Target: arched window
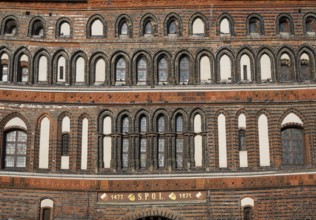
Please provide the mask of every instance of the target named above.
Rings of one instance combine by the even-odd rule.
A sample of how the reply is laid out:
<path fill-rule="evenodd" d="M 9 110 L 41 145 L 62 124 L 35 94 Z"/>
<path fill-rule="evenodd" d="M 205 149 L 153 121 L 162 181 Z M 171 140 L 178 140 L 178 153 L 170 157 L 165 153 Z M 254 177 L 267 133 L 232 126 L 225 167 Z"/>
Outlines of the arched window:
<path fill-rule="evenodd" d="M 144 169 L 145 168 L 147 167 L 147 150 L 148 152 L 147 145 L 147 138 L 142 136 L 140 139 L 140 144 L 139 151 L 140 157 L 140 168 Z M 141 134 L 145 134 L 147 131 L 147 119 L 144 115 L 140 120 L 140 132 Z"/>
<path fill-rule="evenodd" d="M 17 82 L 28 82 L 29 80 L 29 58 L 24 53 L 22 56 L 21 54 L 19 61 L 19 65 L 17 75 Z"/>
<path fill-rule="evenodd" d="M 121 152 L 122 152 L 121 156 L 121 160 L 122 162 L 121 166 L 124 170 L 124 168 L 128 168 L 129 158 L 129 138 L 126 136 L 123 135 L 126 135 L 129 131 L 129 121 L 128 117 L 124 117 L 126 118 L 123 118 L 121 126 L 123 137 L 122 138 L 122 143 Z"/>
<path fill-rule="evenodd" d="M 300 78 L 302 81 L 311 80 L 312 76 L 311 70 L 310 59 L 309 55 L 307 53 L 303 53 L 300 58 Z"/>
<path fill-rule="evenodd" d="M 76 83 L 80 83 L 85 82 L 85 61 L 83 57 L 79 57 L 76 59 L 75 66 L 75 81 Z"/>
<path fill-rule="evenodd" d="M 125 62 L 124 58 L 120 58 L 116 63 L 116 67 L 115 74 L 117 83 L 118 82 L 124 82 L 126 79 L 126 60 Z"/>
<path fill-rule="evenodd" d="M 147 76 L 147 63 L 144 57 L 140 58 L 137 64 L 137 82 L 146 82 Z"/>
<path fill-rule="evenodd" d="M 7 82 L 8 80 L 9 74 L 9 70 L 8 66 L 9 62 L 9 58 L 7 54 L 5 53 L 4 52 L 1 56 L 0 65 L 0 81 L 3 82 Z"/>
<path fill-rule="evenodd" d="M 290 22 L 289 18 L 285 17 L 281 17 L 279 20 L 279 33 L 282 34 L 290 34 L 291 32 L 291 20 Z"/>
<path fill-rule="evenodd" d="M 31 32 L 31 36 L 42 37 L 44 36 L 44 25 L 42 21 L 41 20 L 37 20 L 33 22 Z"/>
<path fill-rule="evenodd" d="M 316 31 L 316 18 L 312 16 L 308 16 L 305 21 L 305 26 L 307 35 L 308 34 L 315 35 Z"/>
<path fill-rule="evenodd" d="M 205 25 L 202 19 L 200 18 L 196 18 L 193 23 L 192 28 L 192 34 L 195 35 L 200 36 L 204 36 L 205 34 Z"/>
<path fill-rule="evenodd" d="M 270 57 L 266 54 L 263 54 L 260 59 L 260 69 L 261 77 L 261 81 L 272 81 L 272 68 L 271 61 Z"/>
<path fill-rule="evenodd" d="M 62 130 L 61 137 L 61 147 L 60 145 L 61 153 L 61 169 L 69 169 L 69 161 L 70 135 L 70 120 L 68 116 L 65 116 L 62 120 L 62 127 L 61 132 Z"/>
<path fill-rule="evenodd" d="M 84 118 L 81 122 L 81 141 L 80 140 L 81 148 L 81 170 L 86 170 L 88 166 L 88 142 L 89 126 L 89 122 L 87 118 Z"/>
<path fill-rule="evenodd" d="M 104 36 L 104 26 L 100 19 L 96 19 L 92 22 L 91 27 L 91 35 L 92 37 L 99 36 Z"/>
<path fill-rule="evenodd" d="M 258 119 L 258 127 L 259 145 L 259 150 L 260 166 L 270 166 L 270 149 L 269 136 L 269 132 L 268 119 L 266 115 L 263 114 L 262 113 Z"/>
<path fill-rule="evenodd" d="M 100 58 L 96 60 L 95 65 L 94 71 L 95 79 L 95 84 L 101 84 L 105 82 L 106 66 L 105 62 L 103 58 Z"/>
<path fill-rule="evenodd" d="M 140 122 L 140 132 L 143 133 L 147 132 L 147 119 L 144 115 L 144 117 L 141 117 Z"/>
<path fill-rule="evenodd" d="M 249 56 L 246 54 L 245 54 L 241 56 L 240 63 L 240 77 L 241 81 L 252 81 L 251 76 L 251 64 Z"/>
<path fill-rule="evenodd" d="M 183 132 L 183 118 L 181 115 L 177 117 L 176 120 L 176 132 Z"/>
<path fill-rule="evenodd" d="M 289 55 L 287 53 L 283 53 L 281 57 L 281 70 L 280 81 L 282 82 L 291 81 L 293 80 L 292 75 L 291 61 Z"/>
<path fill-rule="evenodd" d="M 223 18 L 220 23 L 220 34 L 223 35 L 231 35 L 231 29 L 229 20 L 227 18 Z"/>
<path fill-rule="evenodd" d="M 53 204 L 54 202 L 50 199 L 45 199 L 41 201 L 40 218 L 40 220 L 52 220 L 53 218 Z"/>
<path fill-rule="evenodd" d="M 194 155 L 195 167 L 202 167 L 203 163 L 203 139 L 201 134 L 200 134 L 202 131 L 202 119 L 200 114 L 196 114 L 194 117 L 194 134 L 195 132 L 194 141 Z"/>
<path fill-rule="evenodd" d="M 261 23 L 259 19 L 254 17 L 252 18 L 250 18 L 249 21 L 249 34 L 261 34 Z"/>
<path fill-rule="evenodd" d="M 15 35 L 17 31 L 17 24 L 16 20 L 12 19 L 8 19 L 7 21 L 6 19 L 4 26 L 5 24 L 4 30 L 4 34 L 7 35 Z"/>
<path fill-rule="evenodd" d="M 39 153 L 38 164 L 39 162 L 38 168 L 43 169 L 47 169 L 49 168 L 49 164 L 50 138 L 50 129 L 51 131 L 50 124 L 50 120 L 46 117 L 45 117 L 41 120 L 40 124 L 39 141 Z"/>
<path fill-rule="evenodd" d="M 41 82 L 47 82 L 48 72 L 48 61 L 46 56 L 42 55 L 39 59 L 38 66 L 38 74 L 37 72 L 38 77 L 38 81 Z"/>
<path fill-rule="evenodd" d="M 218 127 L 218 147 L 219 167 L 222 168 L 226 168 L 227 166 L 227 145 L 226 126 L 226 118 L 224 114 L 220 114 L 217 119 Z"/>
<path fill-rule="evenodd" d="M 184 150 L 184 137 L 182 133 L 184 130 L 184 124 L 183 117 L 182 115 L 178 115 L 176 118 L 176 121 L 175 126 L 177 135 L 176 138 L 176 168 L 180 169 L 183 168 Z"/>
<path fill-rule="evenodd" d="M 70 37 L 71 34 L 70 25 L 68 22 L 65 21 L 61 23 L 59 29 L 60 27 L 59 33 L 59 37 Z"/>
<path fill-rule="evenodd" d="M 201 57 L 200 62 L 200 81 L 203 82 L 207 82 L 211 81 L 211 64 L 210 60 L 208 56 L 205 55 Z"/>
<path fill-rule="evenodd" d="M 165 57 L 164 57 L 160 59 L 158 65 L 158 82 L 167 82 L 168 78 L 168 63 Z"/>
<path fill-rule="evenodd" d="M 168 28 L 168 34 L 175 35 L 173 34 L 177 34 L 177 25 L 175 20 L 173 20 L 169 23 Z"/>
<path fill-rule="evenodd" d="M 223 82 L 231 82 L 232 78 L 232 74 L 231 59 L 225 53 L 220 59 L 220 81 Z"/>
<path fill-rule="evenodd" d="M 248 154 L 246 144 L 246 118 L 245 114 L 240 114 L 238 117 L 238 136 L 239 154 L 239 163 L 240 167 L 248 167 Z"/>
<path fill-rule="evenodd" d="M 188 83 L 190 74 L 190 62 L 188 57 L 186 56 L 185 56 L 180 59 L 179 68 L 179 82 L 182 83 Z"/>
<path fill-rule="evenodd" d="M 119 31 L 119 35 L 128 35 L 128 26 L 127 22 L 123 22 L 120 27 Z"/>
<path fill-rule="evenodd" d="M 111 167 L 112 151 L 112 136 L 111 138 L 112 130 L 112 118 L 108 116 L 105 116 L 103 120 L 103 136 L 104 134 L 103 141 L 103 156 L 104 168 L 109 168 Z"/>
<path fill-rule="evenodd" d="M 253 208 L 255 203 L 254 204 L 254 199 L 250 198 L 251 197 L 246 197 L 242 199 L 241 200 L 241 205 L 243 213 L 243 218 L 241 219 L 246 220 L 253 220 L 254 218 Z"/>
<path fill-rule="evenodd" d="M 5 168 L 25 168 L 26 166 L 27 145 L 27 133 L 21 130 L 11 130 L 5 134 L 4 145 L 5 150 L 4 151 Z"/>
<path fill-rule="evenodd" d="M 66 80 L 67 71 L 66 66 L 66 61 L 65 57 L 61 56 L 60 56 L 57 61 L 57 82 L 65 82 Z"/>
<path fill-rule="evenodd" d="M 164 116 L 160 116 L 158 119 L 157 128 L 158 134 L 159 132 L 158 139 L 158 156 L 158 168 L 164 168 L 165 166 L 165 153 L 166 147 L 165 138 L 163 135 L 166 130 L 165 120 Z"/>
<path fill-rule="evenodd" d="M 281 132 L 282 147 L 283 157 L 283 165 L 302 165 L 305 163 L 304 152 L 305 145 L 304 142 L 304 132 L 302 128 L 300 127 L 285 127 Z"/>
<path fill-rule="evenodd" d="M 153 28 L 152 23 L 150 20 L 146 22 L 145 25 L 144 31 L 144 35 L 152 35 L 153 33 Z"/>

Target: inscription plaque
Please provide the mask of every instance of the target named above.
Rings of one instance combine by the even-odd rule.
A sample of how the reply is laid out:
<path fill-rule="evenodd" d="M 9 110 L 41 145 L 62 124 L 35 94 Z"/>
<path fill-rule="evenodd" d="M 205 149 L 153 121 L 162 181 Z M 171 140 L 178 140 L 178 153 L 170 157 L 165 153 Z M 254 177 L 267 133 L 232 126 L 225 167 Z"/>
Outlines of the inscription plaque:
<path fill-rule="evenodd" d="M 142 203 L 146 202 L 150 203 L 163 202 L 205 202 L 207 197 L 205 191 L 178 191 L 168 192 L 163 191 L 159 192 L 130 192 L 128 193 L 124 192 L 120 193 L 104 192 L 98 193 L 98 202 L 107 203 Z"/>

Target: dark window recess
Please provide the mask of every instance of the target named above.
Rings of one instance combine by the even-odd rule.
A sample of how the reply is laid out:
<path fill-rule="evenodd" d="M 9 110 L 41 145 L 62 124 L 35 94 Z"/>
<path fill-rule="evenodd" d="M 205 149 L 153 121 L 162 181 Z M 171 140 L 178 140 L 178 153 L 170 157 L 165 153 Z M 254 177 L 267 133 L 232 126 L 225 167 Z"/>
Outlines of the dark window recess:
<path fill-rule="evenodd" d="M 289 20 L 285 18 L 281 18 L 279 22 L 279 32 L 288 33 L 290 33 L 290 22 Z"/>
<path fill-rule="evenodd" d="M 289 60 L 282 60 L 281 63 L 281 71 L 280 80 L 281 82 L 292 81 L 292 77 L 291 70 L 289 62 Z"/>
<path fill-rule="evenodd" d="M 243 78 L 244 80 L 248 80 L 247 75 L 247 65 L 243 65 Z"/>
<path fill-rule="evenodd" d="M 168 78 L 168 64 L 165 58 L 161 58 L 163 59 L 160 59 L 158 66 L 158 81 L 161 82 L 166 82 Z"/>
<path fill-rule="evenodd" d="M 310 66 L 308 63 L 305 63 L 301 62 L 301 80 L 305 81 L 306 80 L 310 80 L 311 74 L 310 69 L 311 71 Z"/>
<path fill-rule="evenodd" d="M 243 211 L 244 217 L 243 219 L 246 220 L 253 220 L 253 211 L 252 207 L 245 207 Z"/>
<path fill-rule="evenodd" d="M 62 156 L 68 156 L 69 154 L 69 149 L 70 137 L 68 133 L 64 134 L 62 134 Z"/>
<path fill-rule="evenodd" d="M 309 32 L 316 32 L 316 19 L 313 17 L 308 17 L 306 20 L 306 31 Z"/>
<path fill-rule="evenodd" d="M 176 34 L 177 32 L 177 26 L 175 21 L 174 21 L 170 22 L 170 23 L 168 27 L 168 34 Z"/>
<path fill-rule="evenodd" d="M 282 142 L 283 160 L 283 165 L 303 165 L 304 163 L 304 134 L 303 129 L 290 127 L 291 128 L 286 128 L 282 130 L 281 135 Z"/>
<path fill-rule="evenodd" d="M 59 79 L 62 80 L 64 79 L 64 67 L 62 66 L 60 66 L 59 69 L 60 70 L 60 74 Z"/>
<path fill-rule="evenodd" d="M 49 208 L 44 208 L 43 210 L 42 219 L 45 220 L 50 220 L 51 218 L 50 219 L 51 213 L 51 209 Z"/>
<path fill-rule="evenodd" d="M 16 21 L 12 19 L 11 19 L 7 21 L 5 25 L 5 34 L 9 34 L 14 35 L 16 34 L 17 26 Z"/>
<path fill-rule="evenodd" d="M 245 130 L 239 130 L 238 134 L 239 142 L 239 149 L 240 151 L 245 150 L 246 150 L 246 146 L 245 135 L 246 134 Z"/>
<path fill-rule="evenodd" d="M 258 19 L 254 18 L 250 20 L 249 25 L 249 32 L 252 33 L 260 33 L 260 21 Z"/>

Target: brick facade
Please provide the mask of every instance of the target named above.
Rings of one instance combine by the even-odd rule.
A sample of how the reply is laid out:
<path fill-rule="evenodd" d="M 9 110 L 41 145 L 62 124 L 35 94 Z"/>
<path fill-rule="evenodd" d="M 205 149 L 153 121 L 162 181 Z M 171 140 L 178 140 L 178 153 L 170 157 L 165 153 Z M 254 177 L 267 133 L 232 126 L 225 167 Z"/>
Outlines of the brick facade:
<path fill-rule="evenodd" d="M 307 18 L 315 19 L 316 5 L 314 1 L 177 1 L 108 1 L 100 0 L 47 2 L 39 1 L 0 1 L 1 6 L 0 17 L 0 72 L 0 219 L 98 219 L 147 220 L 151 217 L 169 220 L 206 219 L 316 219 L 316 142 L 315 35 L 308 33 Z M 202 200 L 173 201 L 111 202 L 100 199 L 101 193 L 146 193 L 153 196 L 160 193 L 187 192 L 206 192 L 207 197 Z M 283 131 L 289 128 L 302 131 L 302 150 L 300 155 L 304 163 L 291 164 L 285 163 Z M 25 165 L 9 165 L 10 155 L 6 137 L 10 131 L 23 131 L 26 135 L 26 151 L 19 156 L 26 157 Z M 261 165 L 260 126 L 259 119 L 262 114 L 267 118 L 268 128 L 269 166 Z M 239 117 L 242 113 L 246 117 L 245 142 L 248 166 L 240 167 Z M 44 143 L 42 125 L 43 119 L 49 120 L 48 145 L 48 168 L 41 168 L 42 147 Z M 220 115 L 224 115 L 227 166 L 220 167 Z M 69 168 L 63 168 L 63 118 L 69 118 L 69 148 L 66 156 L 69 160 Z M 267 80 L 262 78 L 261 58 L 264 53 L 271 59 L 271 78 Z M 221 77 L 221 58 L 226 55 L 230 60 L 231 78 L 223 82 Z M 200 60 L 206 56 L 210 62 L 210 80 L 202 81 Z M 162 57 L 167 59 L 168 76 L 166 81 L 159 82 L 159 61 Z M 246 54 L 249 58 L 251 80 L 243 80 L 241 58 Z M 103 58 L 105 65 L 103 82 L 96 82 L 96 62 Z M 138 83 L 138 63 L 141 58 L 146 61 L 146 81 Z M 122 58 L 126 65 L 126 78 L 120 82 L 117 78 L 117 63 Z M 204 35 L 193 35 L 193 22 L 198 17 L 204 24 Z M 188 58 L 188 81 L 181 82 L 181 59 Z M 261 25 L 260 34 L 250 35 L 250 18 L 256 18 Z M 95 20 L 99 20 L 104 28 L 101 36 L 93 36 L 91 26 Z M 47 61 L 47 78 L 40 81 L 40 59 L 43 55 Z M 84 118 L 88 120 L 87 137 L 87 155 L 82 154 Z M 106 166 L 103 158 L 108 152 L 103 138 L 111 138 L 110 165 Z M 230 34 L 223 35 L 220 30 L 220 23 L 225 17 L 230 23 Z M 201 166 L 197 162 L 195 140 L 197 136 L 201 137 Z M 159 162 L 159 145 L 157 140 L 162 137 L 164 141 L 164 156 L 163 167 Z M 283 35 L 279 22 L 283 19 L 289 21 L 290 34 Z M 145 166 L 141 166 L 141 138 L 146 139 Z M 59 28 L 64 21 L 70 26 L 70 36 L 62 36 Z M 77 62 L 80 57 L 84 60 L 82 80 L 78 80 Z M 16 21 L 16 34 L 6 34 L 8 21 Z M 60 80 L 59 57 L 65 57 L 65 76 Z M 34 36 L 33 31 L 36 22 L 43 24 L 43 35 Z M 150 19 L 153 31 L 150 37 L 144 35 L 145 24 Z M 176 21 L 176 34 L 169 36 L 168 31 L 170 21 Z M 124 163 L 124 139 L 128 140 L 127 167 Z M 159 131 L 158 117 L 165 117 L 164 132 Z M 105 117 L 111 118 L 110 133 L 105 133 Z M 125 21 L 127 26 L 127 36 L 120 36 L 120 28 Z M 201 116 L 201 131 L 196 130 L 195 115 Z M 291 80 L 283 80 L 284 68 L 290 69 Z M 141 116 L 146 118 L 146 131 L 141 131 Z M 303 79 L 303 64 L 308 66 L 309 76 Z M 177 118 L 183 117 L 183 128 L 177 129 Z M 123 120 L 128 119 L 128 132 L 123 131 Z M 4 66 L 8 69 L 8 80 L 3 80 Z M 83 157 L 87 156 L 87 168 L 82 169 Z M 23 79 L 22 67 L 27 67 L 27 78 Z M 177 138 L 183 140 L 182 150 L 177 144 Z M 43 213 L 48 207 L 51 217 L 45 217 Z M 251 214 L 247 216 L 246 207 L 251 208 Z M 284 53 L 289 57 L 289 61 L 284 62 Z M 15 152 L 15 164 L 20 160 Z M 310 58 L 302 61 L 303 54 Z"/>

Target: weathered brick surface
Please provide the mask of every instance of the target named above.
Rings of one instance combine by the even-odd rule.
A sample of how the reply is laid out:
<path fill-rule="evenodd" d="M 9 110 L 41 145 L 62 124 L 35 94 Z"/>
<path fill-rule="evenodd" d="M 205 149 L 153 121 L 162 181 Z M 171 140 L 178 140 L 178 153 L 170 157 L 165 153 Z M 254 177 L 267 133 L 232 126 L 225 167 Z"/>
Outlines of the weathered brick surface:
<path fill-rule="evenodd" d="M 39 219 L 41 200 L 48 198 L 54 201 L 53 219 L 83 219 L 134 220 L 142 217 L 159 215 L 173 219 L 205 220 L 216 219 L 242 219 L 241 199 L 248 196 L 254 199 L 254 219 L 316 219 L 316 122 L 316 100 L 315 77 L 309 82 L 297 82 L 262 84 L 256 80 L 248 85 L 237 85 L 239 56 L 242 51 L 249 50 L 256 75 L 258 68 L 258 57 L 263 48 L 270 50 L 276 64 L 283 48 L 288 49 L 298 62 L 301 48 L 307 48 L 315 55 L 315 38 L 306 36 L 303 32 L 303 17 L 308 13 L 315 13 L 316 1 L 304 1 L 286 0 L 272 1 L 260 0 L 256 1 L 200 0 L 189 1 L 177 0 L 138 0 L 89 0 L 81 3 L 14 1 L 0 1 L 0 21 L 11 14 L 19 20 L 18 34 L 11 37 L 0 35 L 0 51 L 6 50 L 13 62 L 18 51 L 29 51 L 31 64 L 38 51 L 47 50 L 49 65 L 53 69 L 53 58 L 62 48 L 68 56 L 70 64 L 78 51 L 86 55 L 87 75 L 85 84 L 53 85 L 53 75 L 51 70 L 48 83 L 37 84 L 33 76 L 28 85 L 11 82 L 0 84 L 0 219 Z M 202 168 L 168 169 L 161 170 L 139 169 L 121 170 L 112 164 L 112 169 L 104 169 L 99 165 L 99 115 L 106 110 L 113 114 L 113 120 L 117 121 L 121 112 L 129 112 L 134 126 L 138 112 L 144 111 L 148 112 L 150 132 L 153 136 L 153 117 L 158 110 L 164 110 L 170 119 L 178 109 L 187 114 L 186 121 L 192 121 L 191 114 L 197 109 L 204 114 L 206 142 Z M 117 87 L 113 85 L 113 60 L 116 54 L 124 52 L 129 59 L 130 71 L 135 67 L 133 61 L 140 51 L 147 51 L 153 64 L 156 55 L 163 51 L 170 53 L 173 78 L 168 86 L 153 85 L 155 64 L 149 72 L 151 85 L 145 86 L 134 85 Z M 193 57 L 194 66 L 199 62 L 197 58 L 202 50 L 213 55 L 214 79 L 216 74 L 219 53 L 224 50 L 229 51 L 233 58 L 234 84 L 217 84 L 215 79 L 210 85 L 199 85 L 196 77 L 190 85 L 174 85 L 176 58 L 183 50 Z M 204 191 L 210 196 L 202 203 L 158 203 L 109 205 L 98 201 L 97 194 L 101 192 L 130 192 L 187 191 L 191 190 Z M 282 167 L 282 152 L 280 135 L 282 119 L 289 113 L 296 113 L 303 120 L 305 143 L 305 165 L 297 167 Z M 4 125 L 13 117 L 19 117 L 26 123 L 28 138 L 27 165 L 24 170 L 5 169 L 3 165 Z M 271 167 L 259 167 L 258 118 L 263 111 L 269 119 L 269 130 Z M 48 116 L 52 129 L 50 139 L 49 170 L 38 170 L 40 119 Z M 63 115 L 69 116 L 71 124 L 70 161 L 69 170 L 61 170 L 60 126 Z M 224 112 L 226 117 L 228 168 L 218 168 L 217 117 L 220 112 Z M 247 116 L 247 146 L 249 167 L 240 169 L 238 151 L 238 115 L 242 112 Z M 97 52 L 102 52 L 108 60 L 106 82 L 101 86 L 94 86 L 91 80 L 90 61 Z M 84 116 L 89 119 L 88 152 L 88 170 L 81 170 L 80 166 L 81 120 Z M 105 38 L 87 38 L 87 23 L 90 17 L 97 14 L 103 16 L 107 29 Z M 173 39 L 164 36 L 164 23 L 166 16 L 173 12 L 182 19 L 182 35 Z M 293 17 L 294 35 L 286 39 L 276 35 L 276 17 L 283 12 Z M 246 34 L 246 18 L 253 13 L 261 15 L 264 21 L 265 34 L 257 38 L 252 38 Z M 189 24 L 190 18 L 197 12 L 203 14 L 209 23 L 206 37 L 191 37 Z M 121 40 L 116 36 L 115 23 L 120 14 L 128 14 L 133 22 L 133 37 Z M 157 19 L 157 36 L 150 38 L 140 36 L 140 22 L 145 13 L 152 13 Z M 218 34 L 218 17 L 226 12 L 234 19 L 234 34 L 229 38 L 221 38 Z M 37 39 L 28 36 L 29 23 L 35 15 L 45 19 L 45 38 Z M 70 18 L 73 36 L 69 39 L 56 38 L 56 22 L 63 17 Z M 139 179 L 145 174 L 170 174 L 173 178 Z M 26 171 L 29 176 L 15 175 L 13 171 Z M 190 134 L 193 128 L 188 122 L 186 129 Z M 118 127 L 114 122 L 113 133 L 118 134 Z M 126 175 L 126 179 L 115 179 L 119 174 Z M 167 123 L 172 136 L 172 120 Z M 177 174 L 187 174 L 187 178 L 177 178 Z M 87 174 L 76 179 L 73 174 Z M 198 76 L 198 69 L 194 67 L 193 75 Z M 69 67 L 70 77 L 74 74 L 73 68 Z M 184 160 L 189 160 L 190 155 L 186 152 Z M 132 126 L 132 132 L 136 133 L 136 127 Z M 35 70 L 30 68 L 30 74 L 34 74 Z M 274 80 L 278 74 L 276 67 Z M 60 179 L 57 174 L 64 174 Z M 193 178 L 190 174 L 198 176 Z"/>

